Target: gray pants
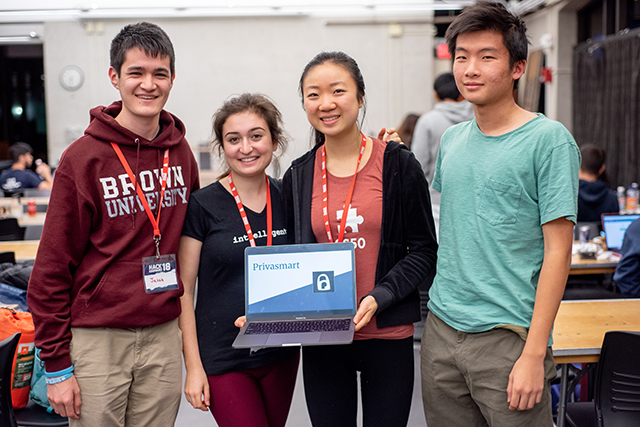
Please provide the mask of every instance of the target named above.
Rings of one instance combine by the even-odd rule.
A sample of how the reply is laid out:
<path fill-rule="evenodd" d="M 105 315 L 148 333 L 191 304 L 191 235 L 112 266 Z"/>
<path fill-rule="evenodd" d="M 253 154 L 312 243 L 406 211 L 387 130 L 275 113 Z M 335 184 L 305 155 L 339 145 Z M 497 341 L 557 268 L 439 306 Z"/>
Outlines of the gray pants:
<path fill-rule="evenodd" d="M 428 427 L 485 427 L 545 427 L 553 425 L 549 383 L 555 376 L 555 366 L 550 346 L 548 349 L 544 364 L 546 380 L 541 401 L 530 410 L 522 411 L 510 411 L 507 399 L 507 387 L 510 372 L 521 354 L 525 343 L 516 333 L 506 329 L 495 329 L 480 333 L 465 333 L 453 329 L 432 313 L 429 313 L 422 338 L 421 364 L 423 403 Z"/>

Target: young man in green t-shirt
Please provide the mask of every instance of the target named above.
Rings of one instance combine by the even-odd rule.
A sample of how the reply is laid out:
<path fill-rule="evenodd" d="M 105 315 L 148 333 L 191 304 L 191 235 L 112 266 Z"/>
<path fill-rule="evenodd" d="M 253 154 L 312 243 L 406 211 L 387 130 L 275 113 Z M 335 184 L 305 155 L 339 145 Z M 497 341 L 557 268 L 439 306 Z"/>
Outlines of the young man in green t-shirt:
<path fill-rule="evenodd" d="M 550 338 L 552 326 L 562 297 L 570 265 L 573 226 L 576 219 L 580 155 L 574 140 L 563 125 L 518 107 L 513 97 L 514 82 L 524 74 L 528 43 L 524 23 L 498 3 L 480 2 L 464 11 L 449 27 L 446 37 L 454 61 L 453 70 L 460 93 L 473 105 L 475 119 L 452 127 L 443 135 L 432 188 L 441 192 L 440 242 L 436 277 L 430 291 L 429 314 L 422 341 L 422 387 L 428 427 L 505 425 L 532 426 L 552 426 L 552 416 L 549 382 L 555 375 Z"/>

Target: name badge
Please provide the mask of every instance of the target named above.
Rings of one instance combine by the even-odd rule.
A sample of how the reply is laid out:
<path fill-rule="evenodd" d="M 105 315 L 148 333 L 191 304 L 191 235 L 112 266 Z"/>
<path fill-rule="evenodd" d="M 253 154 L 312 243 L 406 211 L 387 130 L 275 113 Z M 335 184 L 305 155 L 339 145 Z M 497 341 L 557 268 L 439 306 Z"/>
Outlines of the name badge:
<path fill-rule="evenodd" d="M 146 257 L 142 259 L 143 269 L 143 275 L 146 293 L 153 293 L 179 289 L 176 270 L 176 259 L 174 253 L 169 255 Z"/>

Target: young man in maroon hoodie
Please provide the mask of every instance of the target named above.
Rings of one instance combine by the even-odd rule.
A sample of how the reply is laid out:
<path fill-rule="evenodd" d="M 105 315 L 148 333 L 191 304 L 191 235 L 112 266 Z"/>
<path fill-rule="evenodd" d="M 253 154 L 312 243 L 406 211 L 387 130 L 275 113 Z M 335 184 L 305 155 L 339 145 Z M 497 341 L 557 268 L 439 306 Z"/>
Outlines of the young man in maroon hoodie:
<path fill-rule="evenodd" d="M 36 343 L 46 367 L 49 401 L 55 412 L 70 418 L 70 426 L 173 426 L 180 401 L 182 364 L 181 357 L 181 337 L 177 323 L 182 286 L 176 273 L 175 256 L 190 193 L 199 187 L 197 163 L 185 138 L 185 127 L 178 118 L 163 110 L 175 77 L 173 45 L 165 32 L 156 25 L 144 22 L 127 26 L 112 40 L 109 77 L 122 99 L 106 107 L 91 109 L 91 120 L 85 134 L 65 151 L 57 170 L 43 233 L 29 285 L 28 301 L 36 327 Z"/>

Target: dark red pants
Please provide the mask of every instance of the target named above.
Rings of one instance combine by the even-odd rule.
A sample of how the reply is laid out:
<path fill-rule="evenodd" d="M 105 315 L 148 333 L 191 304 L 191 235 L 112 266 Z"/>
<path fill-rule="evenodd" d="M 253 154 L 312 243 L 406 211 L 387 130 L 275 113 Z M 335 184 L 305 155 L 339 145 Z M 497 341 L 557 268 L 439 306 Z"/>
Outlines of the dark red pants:
<path fill-rule="evenodd" d="M 211 404 L 210 409 L 219 427 L 284 427 L 288 415 L 295 386 L 296 378 L 300 356 L 299 353 L 294 356 L 277 363 L 257 368 L 208 377 L 211 393 Z"/>

